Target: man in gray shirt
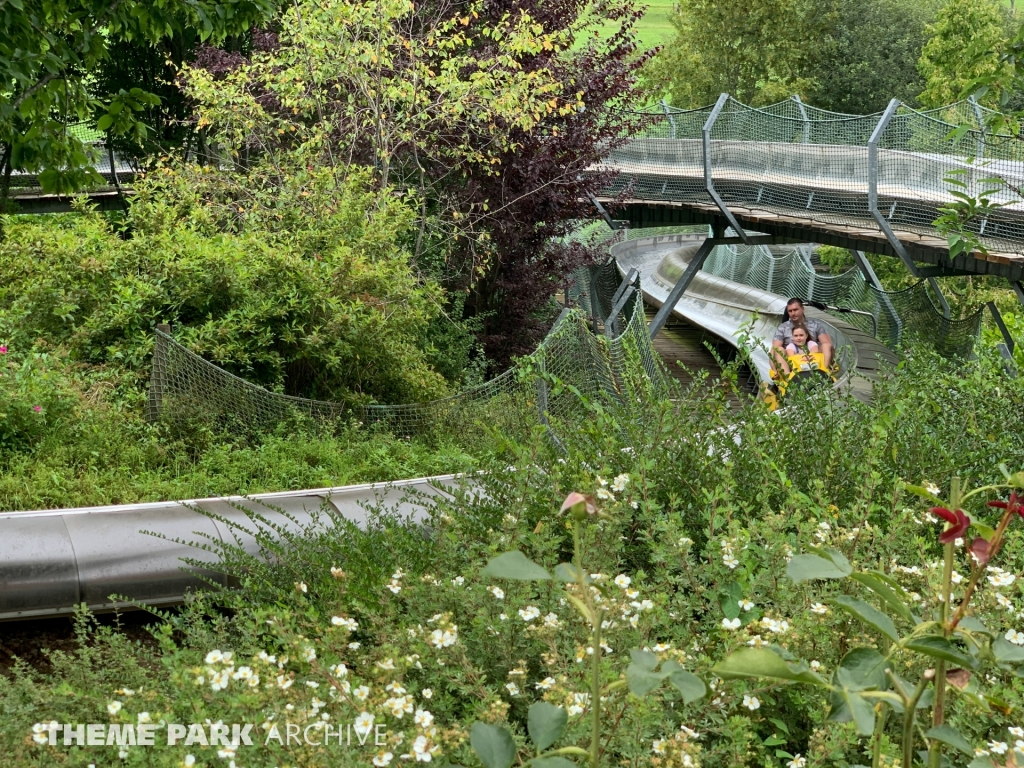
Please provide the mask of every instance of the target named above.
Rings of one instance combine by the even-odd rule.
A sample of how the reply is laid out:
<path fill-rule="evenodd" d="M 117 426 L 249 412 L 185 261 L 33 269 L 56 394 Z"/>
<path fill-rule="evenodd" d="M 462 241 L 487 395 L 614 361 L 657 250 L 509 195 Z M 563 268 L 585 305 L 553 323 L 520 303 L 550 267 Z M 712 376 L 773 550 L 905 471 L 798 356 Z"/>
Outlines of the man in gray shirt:
<path fill-rule="evenodd" d="M 773 340 L 770 358 L 772 366 L 780 369 L 784 375 L 789 375 L 790 369 L 786 358 L 785 347 L 792 342 L 792 330 L 794 325 L 802 325 L 807 329 L 810 340 L 817 342 L 824 357 L 826 366 L 830 368 L 833 355 L 833 343 L 825 328 L 824 324 L 817 320 L 805 316 L 803 300 L 796 298 L 791 298 L 786 304 L 786 312 L 788 319 L 780 325 Z"/>

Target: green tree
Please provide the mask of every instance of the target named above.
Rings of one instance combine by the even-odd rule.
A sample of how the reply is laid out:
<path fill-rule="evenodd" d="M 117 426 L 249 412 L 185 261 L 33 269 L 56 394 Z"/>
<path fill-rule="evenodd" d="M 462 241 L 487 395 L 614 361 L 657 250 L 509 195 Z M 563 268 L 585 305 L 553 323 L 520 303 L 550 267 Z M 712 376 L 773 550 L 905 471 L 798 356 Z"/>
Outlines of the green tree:
<path fill-rule="evenodd" d="M 813 104 L 826 109 L 853 114 L 869 114 L 883 110 L 892 97 L 914 106 L 926 83 L 916 67 L 927 38 L 926 26 L 936 19 L 942 0 L 840 0 L 837 24 L 830 37 L 822 46 L 822 56 L 808 75 L 815 82 L 810 96 Z"/>
<path fill-rule="evenodd" d="M 957 101 L 966 87 L 977 79 L 998 74 L 1008 66 L 999 59 L 997 52 L 1005 47 L 1013 32 L 1011 15 L 998 0 L 951 0 L 940 11 L 935 22 L 927 27 L 929 38 L 923 49 L 918 65 L 919 71 L 926 82 L 924 90 L 918 98 L 923 107 L 939 107 Z M 984 94 L 979 101 L 988 106 L 996 106 L 998 102 L 995 95 Z"/>
<path fill-rule="evenodd" d="M 808 75 L 835 23 L 838 0 L 681 0 L 671 18 L 677 32 L 674 41 L 665 47 L 646 70 L 647 83 L 655 90 L 665 93 L 676 107 L 697 106 L 711 102 L 722 92 L 728 92 L 741 101 L 752 104 L 773 103 L 796 93 L 806 95 L 814 86 Z"/>
<path fill-rule="evenodd" d="M 93 73 L 109 60 L 113 47 L 128 40 L 153 45 L 195 29 L 201 39 L 217 41 L 246 30 L 269 17 L 276 4 L 271 0 L 195 0 L 185 3 L 174 0 L 8 0 L 0 5 L 0 214 L 6 211 L 11 175 L 14 169 L 38 173 L 43 190 L 69 194 L 98 179 L 88 145 L 66 129 L 69 123 L 90 119 L 99 130 L 142 141 L 149 130 L 140 115 L 159 102 L 159 96 L 136 85 L 105 93 L 93 92 Z"/>

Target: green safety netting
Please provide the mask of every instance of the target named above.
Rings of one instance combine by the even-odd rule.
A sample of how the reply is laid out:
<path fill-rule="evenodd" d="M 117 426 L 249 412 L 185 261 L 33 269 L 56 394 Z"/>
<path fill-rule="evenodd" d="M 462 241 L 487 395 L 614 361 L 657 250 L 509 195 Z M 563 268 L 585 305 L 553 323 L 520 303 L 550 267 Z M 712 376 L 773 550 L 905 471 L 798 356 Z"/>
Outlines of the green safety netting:
<path fill-rule="evenodd" d="M 538 424 L 570 419 L 583 411 L 580 397 L 610 400 L 628 406 L 642 398 L 666 396 L 670 382 L 650 344 L 640 291 L 628 289 L 611 317 L 612 299 L 619 286 L 618 273 L 613 263 L 579 273 L 580 284 L 572 286 L 571 293 L 587 310 L 566 309 L 535 352 L 493 380 L 444 399 L 416 404 L 352 406 L 341 403 L 305 399 L 271 392 L 234 375 L 199 356 L 160 330 L 156 333 L 148 412 L 149 419 L 188 425 L 193 422 L 213 423 L 232 430 L 265 430 L 292 419 L 339 423 L 357 421 L 372 429 L 382 429 L 399 436 L 419 436 L 441 430 L 466 442 L 482 438 L 488 428 L 502 428 L 507 434 L 520 434 Z M 595 335 L 590 316 L 592 284 L 598 287 L 594 301 L 606 310 L 601 316 L 604 334 Z"/>

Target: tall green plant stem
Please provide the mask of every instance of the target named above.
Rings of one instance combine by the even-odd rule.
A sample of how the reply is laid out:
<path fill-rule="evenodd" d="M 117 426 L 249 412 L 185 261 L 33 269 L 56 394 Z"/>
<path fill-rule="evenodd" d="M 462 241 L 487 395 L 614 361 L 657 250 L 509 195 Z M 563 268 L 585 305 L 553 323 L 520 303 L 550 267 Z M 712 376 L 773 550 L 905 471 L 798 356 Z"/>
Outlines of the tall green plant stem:
<path fill-rule="evenodd" d="M 581 523 L 578 519 L 573 522 L 574 564 L 576 568 L 577 582 L 581 591 L 581 597 L 589 611 L 592 629 L 591 641 L 593 652 L 591 694 L 591 738 L 589 750 L 591 768 L 598 768 L 600 756 L 600 715 L 601 693 L 600 681 L 601 637 L 602 624 L 604 612 L 598 610 L 592 599 L 582 566 L 582 549 L 580 531 Z"/>
<path fill-rule="evenodd" d="M 881 768 L 881 744 L 888 713 L 888 707 L 883 704 L 879 704 L 879 712 L 875 721 L 875 727 L 872 736 L 872 768 Z"/>
<path fill-rule="evenodd" d="M 945 551 L 940 612 L 940 620 L 944 637 L 950 635 L 949 623 L 952 586 L 952 575 L 954 560 L 954 541 L 945 545 Z M 947 662 L 940 660 L 936 666 L 935 689 L 935 701 L 933 709 L 933 726 L 941 726 L 944 721 L 944 709 L 946 685 L 946 674 Z M 954 510 L 960 509 L 961 497 L 960 477 L 954 476 L 951 480 L 949 506 Z M 933 739 L 929 749 L 929 768 L 941 768 L 942 743 Z"/>
<path fill-rule="evenodd" d="M 913 762 L 913 750 L 914 732 L 916 721 L 916 708 L 919 701 L 930 681 L 929 677 L 923 676 L 911 696 L 907 696 L 903 688 L 890 672 L 890 676 L 904 703 L 904 718 L 902 740 L 902 768 L 912 768 Z"/>

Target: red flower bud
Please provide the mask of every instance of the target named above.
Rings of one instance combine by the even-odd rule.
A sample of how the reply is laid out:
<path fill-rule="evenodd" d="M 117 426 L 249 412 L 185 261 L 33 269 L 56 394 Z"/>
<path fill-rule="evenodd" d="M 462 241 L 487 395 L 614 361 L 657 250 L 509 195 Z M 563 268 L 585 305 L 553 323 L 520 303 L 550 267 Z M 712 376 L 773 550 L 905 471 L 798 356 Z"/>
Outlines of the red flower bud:
<path fill-rule="evenodd" d="M 939 542 L 944 544 L 949 543 L 960 537 L 966 532 L 970 525 L 970 518 L 961 510 L 952 511 L 943 507 L 934 507 L 929 510 L 951 525 L 939 535 Z"/>
<path fill-rule="evenodd" d="M 990 555 L 990 544 L 985 538 L 978 537 L 971 544 L 970 550 L 973 557 L 979 565 L 985 565 L 989 561 Z"/>
<path fill-rule="evenodd" d="M 585 495 L 578 492 L 572 492 L 566 497 L 561 506 L 560 511 L 562 513 L 569 511 L 578 519 L 582 519 L 587 514 L 592 515 L 596 513 L 596 508 L 591 497 Z"/>

